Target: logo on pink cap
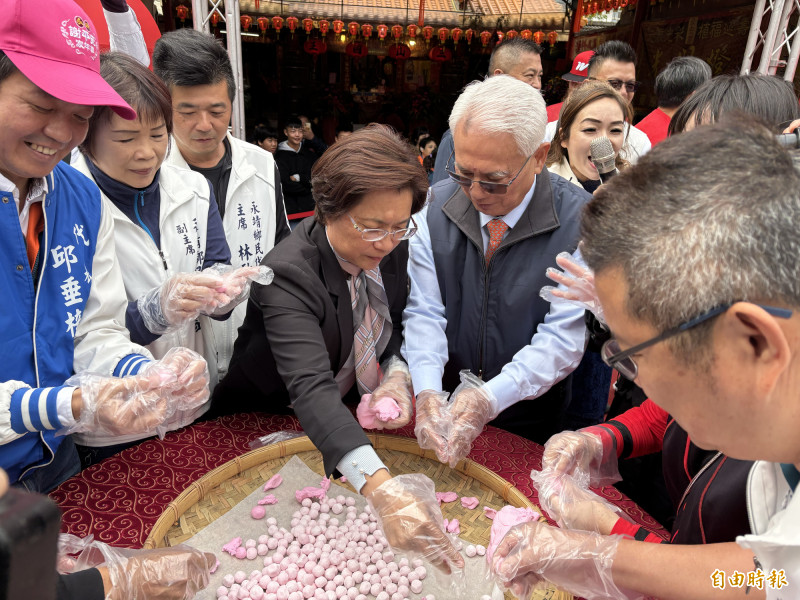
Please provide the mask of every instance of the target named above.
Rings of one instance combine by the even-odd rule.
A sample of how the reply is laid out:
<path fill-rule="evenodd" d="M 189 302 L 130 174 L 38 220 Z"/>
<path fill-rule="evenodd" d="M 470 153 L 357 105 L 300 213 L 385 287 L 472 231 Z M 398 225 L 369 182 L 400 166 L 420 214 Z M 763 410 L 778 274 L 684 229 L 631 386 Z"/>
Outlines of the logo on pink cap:
<path fill-rule="evenodd" d="M 74 49 L 77 54 L 87 54 L 91 60 L 96 60 L 99 55 L 99 46 L 97 38 L 91 30 L 91 24 L 89 20 L 85 20 L 80 16 L 75 16 L 72 20 L 75 25 L 71 24 L 69 19 L 62 21 L 60 29 L 62 34 L 70 48 Z"/>

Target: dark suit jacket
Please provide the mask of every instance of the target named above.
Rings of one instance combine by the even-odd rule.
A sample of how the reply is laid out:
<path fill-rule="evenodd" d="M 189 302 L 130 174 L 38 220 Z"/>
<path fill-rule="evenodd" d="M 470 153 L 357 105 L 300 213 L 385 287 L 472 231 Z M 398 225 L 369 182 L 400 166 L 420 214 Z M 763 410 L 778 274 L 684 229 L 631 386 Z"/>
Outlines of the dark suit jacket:
<path fill-rule="evenodd" d="M 331 474 L 342 457 L 351 450 L 369 442 L 361 427 L 345 405 L 334 377 L 341 369 L 350 355 L 354 337 L 352 311 L 346 273 L 341 268 L 327 240 L 325 228 L 309 217 L 287 238 L 270 251 L 262 262 L 274 270 L 275 278 L 270 286 L 253 285 L 245 319 L 235 344 L 229 373 L 215 389 L 213 415 L 250 410 L 280 412 L 289 400 L 304 430 L 323 455 L 326 473 Z M 408 242 L 403 242 L 380 263 L 392 321 L 392 335 L 380 361 L 400 355 L 402 336 L 402 314 L 407 300 L 407 276 Z"/>

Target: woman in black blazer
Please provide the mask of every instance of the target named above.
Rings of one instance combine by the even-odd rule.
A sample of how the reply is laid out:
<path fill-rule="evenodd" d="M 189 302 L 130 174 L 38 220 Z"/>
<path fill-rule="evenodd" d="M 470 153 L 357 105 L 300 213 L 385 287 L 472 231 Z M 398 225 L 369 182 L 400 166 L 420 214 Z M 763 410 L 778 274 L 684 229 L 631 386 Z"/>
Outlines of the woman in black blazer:
<path fill-rule="evenodd" d="M 450 564 L 463 565 L 463 561 L 441 529 L 441 517 L 432 482 L 421 475 L 391 476 L 345 403 L 355 402 L 367 390 L 375 398 L 392 397 L 402 410 L 399 418 L 381 424 L 388 428 L 406 425 L 412 415 L 410 375 L 400 354 L 402 314 L 407 296 L 408 239 L 417 231 L 412 216 L 424 206 L 428 180 L 412 148 L 388 127 L 373 124 L 336 143 L 316 162 L 312 172 L 315 215 L 304 220 L 292 234 L 269 252 L 262 263 L 272 268 L 276 276 L 271 286 L 253 286 L 245 320 L 235 345 L 229 373 L 215 390 L 212 411 L 214 415 L 245 411 L 286 412 L 287 406 L 293 409 L 306 433 L 323 455 L 326 475 L 341 473 L 371 502 L 390 544 L 397 549 L 419 551 L 448 571 Z M 367 320 L 373 326 L 360 329 L 356 321 L 368 297 Z M 368 348 L 375 350 L 375 361 L 361 357 L 370 355 Z M 353 342 L 355 338 L 372 340 L 372 344 Z"/>

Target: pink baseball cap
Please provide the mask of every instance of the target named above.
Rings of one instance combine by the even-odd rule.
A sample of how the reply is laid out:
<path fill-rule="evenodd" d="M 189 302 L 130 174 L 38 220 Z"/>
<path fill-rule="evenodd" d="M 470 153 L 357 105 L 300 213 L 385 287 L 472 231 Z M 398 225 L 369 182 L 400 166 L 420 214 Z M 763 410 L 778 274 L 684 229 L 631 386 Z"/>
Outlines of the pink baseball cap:
<path fill-rule="evenodd" d="M 561 78 L 568 81 L 581 82 L 587 78 L 588 74 L 588 65 L 590 60 L 594 54 L 594 50 L 589 50 L 580 53 L 574 57 L 571 71 L 562 75 Z"/>
<path fill-rule="evenodd" d="M 71 0 L 49 0 L 43 3 L 30 0 L 2 0 L 6 16 L 0 20 L 0 48 L 23 74 L 42 90 L 62 101 L 86 106 L 109 106 L 123 118 L 131 120 L 136 118 L 136 113 L 100 75 L 98 35 L 95 28 L 83 9 Z"/>

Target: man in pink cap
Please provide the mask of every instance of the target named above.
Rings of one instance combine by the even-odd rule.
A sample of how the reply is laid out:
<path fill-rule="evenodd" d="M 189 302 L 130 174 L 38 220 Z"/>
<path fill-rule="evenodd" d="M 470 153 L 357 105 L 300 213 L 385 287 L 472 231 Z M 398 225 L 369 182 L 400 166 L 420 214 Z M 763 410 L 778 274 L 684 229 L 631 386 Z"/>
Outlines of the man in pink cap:
<path fill-rule="evenodd" d="M 568 87 L 567 92 L 564 97 L 565 98 L 575 89 L 580 86 L 587 77 L 589 61 L 594 54 L 594 50 L 590 50 L 579 53 L 574 59 L 571 70 L 560 77 L 568 83 Z M 563 104 L 563 100 L 561 102 L 547 106 L 547 116 L 548 122 L 557 121 L 559 116 L 560 110 Z"/>
<path fill-rule="evenodd" d="M 84 139 L 95 106 L 108 105 L 126 119 L 136 119 L 136 113 L 99 75 L 98 39 L 93 25 L 83 10 L 70 0 L 50 0 L 46 5 L 28 0 L 0 0 L 5 16 L 0 25 L 0 255 L 6 267 L 0 270 L 0 285 L 10 300 L 0 316 L 0 361 L 4 366 L 0 384 L 0 464 L 8 473 L 12 485 L 46 493 L 77 472 L 80 465 L 69 433 L 91 430 L 117 435 L 133 430 L 152 434 L 178 408 L 203 402 L 208 397 L 206 364 L 199 356 L 182 349 L 161 361 L 153 361 L 147 350 L 131 343 L 123 324 L 126 298 L 115 254 L 111 215 L 103 206 L 97 187 L 61 160 Z M 186 378 L 186 367 L 194 373 Z"/>

